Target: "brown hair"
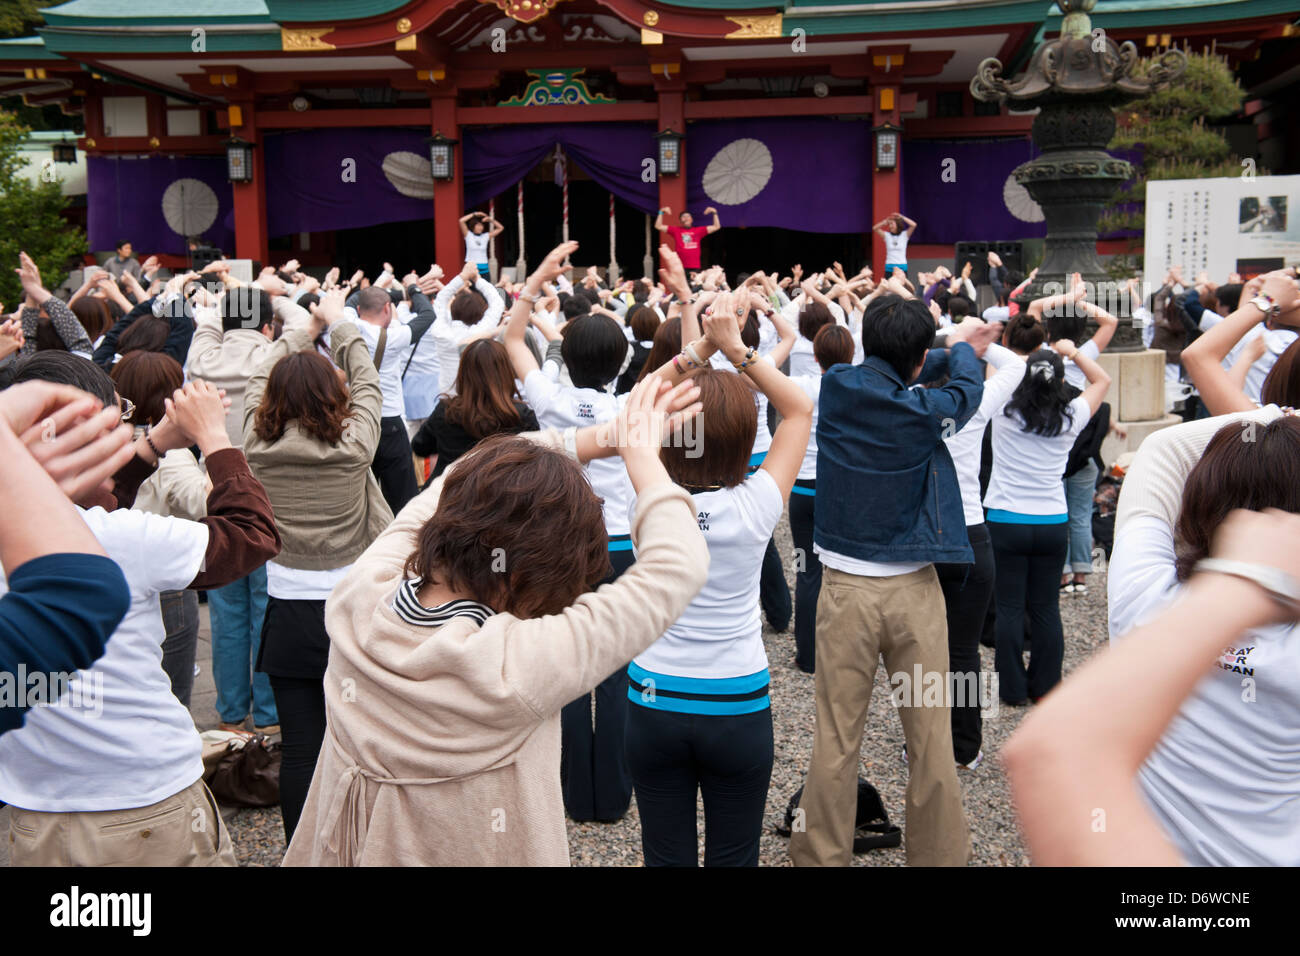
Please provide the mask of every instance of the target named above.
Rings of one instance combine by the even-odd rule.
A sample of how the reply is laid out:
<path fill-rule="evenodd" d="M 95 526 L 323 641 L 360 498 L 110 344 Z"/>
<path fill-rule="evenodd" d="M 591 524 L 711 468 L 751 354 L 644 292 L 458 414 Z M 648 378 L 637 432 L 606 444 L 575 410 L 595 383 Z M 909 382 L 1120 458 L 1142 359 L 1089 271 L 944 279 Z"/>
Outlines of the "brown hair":
<path fill-rule="evenodd" d="M 625 317 L 625 321 L 638 342 L 652 341 L 661 323 L 658 314 L 651 307 L 639 304 L 631 307 Z"/>
<path fill-rule="evenodd" d="M 130 421 L 133 425 L 155 425 L 161 420 L 165 412 L 164 400 L 184 384 L 183 369 L 177 361 L 164 353 L 137 350 L 127 353 L 111 370 L 110 375 L 120 395 L 131 400 L 136 406 Z"/>
<path fill-rule="evenodd" d="M 594 494 L 580 466 L 566 455 L 529 440 L 507 435 L 494 435 L 479 444 L 445 474 L 437 510 L 418 532 L 415 550 L 405 562 L 405 575 L 427 582 L 434 581 L 503 612 L 527 619 L 560 612 L 609 573 L 610 566 L 601 500 Z"/>
<path fill-rule="evenodd" d="M 112 314 L 106 302 L 102 299 L 90 296 L 84 296 L 71 303 L 70 307 L 90 339 L 93 343 L 110 329 L 113 323 Z"/>
<path fill-rule="evenodd" d="M 846 327 L 834 324 L 821 327 L 813 340 L 814 356 L 823 371 L 828 370 L 834 365 L 851 363 L 854 355 L 854 343 L 851 333 Z"/>
<path fill-rule="evenodd" d="M 66 352 L 70 350 L 59 334 L 50 317 L 41 313 L 38 318 L 34 339 L 36 352 L 54 350 Z"/>
<path fill-rule="evenodd" d="M 661 460 L 674 482 L 683 486 L 704 487 L 715 485 L 734 487 L 745 480 L 757 430 L 757 410 L 753 391 L 739 375 L 724 371 L 706 369 L 695 374 L 694 381 L 699 387 L 703 412 L 696 418 L 697 440 L 690 449 L 685 442 L 671 442 L 661 450 Z"/>
<path fill-rule="evenodd" d="M 681 351 L 683 347 L 680 317 L 675 317 L 662 322 L 654 334 L 650 351 L 637 378 L 638 382 L 659 369 Z"/>
<path fill-rule="evenodd" d="M 479 340 L 470 344 L 461 355 L 456 380 L 456 395 L 448 397 L 444 394 L 446 420 L 461 427 L 472 437 L 479 439 L 502 432 L 517 432 L 522 424 L 522 418 L 515 402 L 515 378 L 505 345 L 493 340 Z"/>
<path fill-rule="evenodd" d="M 1297 339 L 1279 356 L 1266 378 L 1261 389 L 1261 404 L 1267 405 L 1274 404 L 1285 407 L 1300 407 L 1300 339 Z"/>
<path fill-rule="evenodd" d="M 1022 355 L 1028 355 L 1040 349 L 1046 339 L 1046 331 L 1043 324 L 1039 322 L 1027 311 L 1022 311 L 1010 318 L 1005 327 L 1003 337 L 1004 346 Z"/>
<path fill-rule="evenodd" d="M 255 433 L 265 442 L 276 442 L 282 437 L 288 424 L 296 421 L 300 430 L 323 443 L 335 445 L 341 440 L 345 422 L 353 414 L 348 401 L 348 393 L 330 361 L 314 351 L 301 351 L 282 357 L 272 368 L 254 422 Z"/>
<path fill-rule="evenodd" d="M 1215 434 L 1186 480 L 1176 530 L 1178 543 L 1176 568 L 1179 580 L 1188 579 L 1196 563 L 1210 553 L 1210 545 L 1219 526 L 1232 510 L 1241 508 L 1259 511 L 1270 507 L 1300 514 L 1300 418 L 1285 416 L 1265 425 L 1247 420 L 1236 421 L 1224 426 Z"/>
<path fill-rule="evenodd" d="M 118 340 L 116 350 L 119 354 L 124 356 L 133 351 L 141 350 L 152 352 L 161 352 L 165 347 L 170 331 L 170 323 L 166 320 L 147 315 L 134 321 L 121 334 Z"/>
<path fill-rule="evenodd" d="M 815 301 L 805 301 L 798 314 L 798 330 L 802 337 L 812 341 L 823 327 L 834 322 L 834 318 L 829 308 L 821 302 Z"/>

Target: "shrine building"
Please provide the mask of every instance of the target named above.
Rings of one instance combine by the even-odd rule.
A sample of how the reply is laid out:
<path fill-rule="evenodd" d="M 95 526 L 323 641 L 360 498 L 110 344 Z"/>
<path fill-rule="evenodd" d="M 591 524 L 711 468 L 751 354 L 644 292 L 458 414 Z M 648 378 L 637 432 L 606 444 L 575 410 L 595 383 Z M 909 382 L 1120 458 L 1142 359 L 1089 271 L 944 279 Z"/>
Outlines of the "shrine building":
<path fill-rule="evenodd" d="M 914 261 L 951 262 L 958 242 L 1015 244 L 1043 237 L 1042 213 L 1009 173 L 1034 155 L 1029 136 L 1034 117 L 973 99 L 968 85 L 983 59 L 996 56 L 1013 76 L 1038 43 L 1060 31 L 1061 15 L 1049 0 L 788 0 L 783 6 L 738 0 L 72 0 L 45 10 L 38 36 L 0 42 L 0 97 L 19 95 L 32 105 L 56 103 L 85 120 L 74 147 L 85 160 L 87 234 L 95 253 L 129 238 L 141 254 L 165 253 L 182 263 L 189 236 L 235 257 L 275 264 L 296 257 L 308 268 L 334 262 L 373 271 L 386 259 L 404 268 L 434 260 L 449 268 L 463 259 L 458 219 L 471 209 L 490 211 L 507 229 L 493 244 L 494 264 L 535 263 L 561 237 L 580 241 L 577 265 L 615 265 L 622 275 L 642 275 L 656 257 L 655 211 L 717 209 L 724 230 L 706 241 L 705 258 L 734 271 L 785 268 L 793 261 L 883 266 L 884 245 L 870 226 L 897 209 L 919 223 L 909 252 Z M 1295 3 L 1288 0 L 1097 0 L 1092 25 L 1148 54 L 1173 46 L 1225 53 L 1248 91 L 1248 106 L 1229 131 L 1234 150 L 1280 173 L 1297 171 Z"/>

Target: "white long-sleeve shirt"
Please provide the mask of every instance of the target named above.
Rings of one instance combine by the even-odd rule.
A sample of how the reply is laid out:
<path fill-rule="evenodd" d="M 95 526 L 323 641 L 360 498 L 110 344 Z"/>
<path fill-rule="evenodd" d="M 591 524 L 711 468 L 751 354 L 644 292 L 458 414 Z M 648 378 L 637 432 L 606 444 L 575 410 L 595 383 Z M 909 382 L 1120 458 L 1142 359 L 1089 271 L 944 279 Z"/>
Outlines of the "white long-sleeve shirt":
<path fill-rule="evenodd" d="M 428 335 L 433 339 L 432 352 L 441 392 L 455 395 L 455 385 L 460 359 L 459 345 L 477 332 L 493 328 L 499 323 L 504 310 L 504 302 L 494 287 L 482 276 L 476 280 L 475 288 L 486 300 L 487 306 L 479 322 L 470 325 L 454 320 L 450 313 L 450 303 L 463 286 L 461 278 L 458 274 L 438 292 L 433 304 L 436 317 Z M 429 350 L 417 348 L 412 359 L 412 368 L 427 361 Z M 428 365 L 421 364 L 419 371 L 433 371 Z"/>

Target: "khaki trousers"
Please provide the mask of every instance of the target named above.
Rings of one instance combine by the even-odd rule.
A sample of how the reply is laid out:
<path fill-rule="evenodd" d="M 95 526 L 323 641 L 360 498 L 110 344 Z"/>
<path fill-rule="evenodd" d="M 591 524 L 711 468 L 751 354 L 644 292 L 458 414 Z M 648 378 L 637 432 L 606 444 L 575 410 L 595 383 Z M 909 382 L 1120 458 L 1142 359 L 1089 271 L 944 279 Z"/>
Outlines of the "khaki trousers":
<path fill-rule="evenodd" d="M 125 810 L 72 812 L 40 812 L 11 807 L 10 850 L 11 866 L 197 866 L 237 866 L 232 842 L 211 793 L 201 779 L 184 790 L 153 805 Z"/>
<path fill-rule="evenodd" d="M 882 655 L 889 675 L 904 673 L 911 682 L 917 665 L 926 673 L 948 674 L 945 602 L 933 565 L 896 577 L 863 577 L 824 567 L 817 614 L 816 727 L 812 760 L 801 802 L 803 829 L 797 823 L 788 848 L 793 862 L 800 866 L 848 866 L 851 861 L 862 738 L 878 663 Z M 938 706 L 911 706 L 923 702 L 918 688 L 915 700 L 909 689 L 899 709 L 907 744 L 909 777 L 906 800 L 905 847 L 909 866 L 962 866 L 970 856 L 969 834 L 963 810 L 952 748 L 949 700 Z"/>

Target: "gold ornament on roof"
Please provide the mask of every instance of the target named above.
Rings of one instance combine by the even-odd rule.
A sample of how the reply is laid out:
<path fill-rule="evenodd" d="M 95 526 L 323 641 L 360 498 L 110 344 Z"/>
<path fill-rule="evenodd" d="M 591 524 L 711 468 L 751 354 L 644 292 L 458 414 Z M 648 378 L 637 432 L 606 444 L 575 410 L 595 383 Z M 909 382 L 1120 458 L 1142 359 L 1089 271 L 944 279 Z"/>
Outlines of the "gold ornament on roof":
<path fill-rule="evenodd" d="M 403 17 L 397 21 L 396 28 L 398 32 L 404 34 L 409 33 L 412 28 L 412 24 L 410 18 Z"/>
<path fill-rule="evenodd" d="M 289 51 L 332 50 L 337 49 L 334 45 L 323 40 L 322 37 L 333 31 L 333 27 L 325 28 L 301 28 L 293 29 L 281 27 L 282 50 Z"/>
<path fill-rule="evenodd" d="M 738 25 L 738 29 L 725 35 L 727 40 L 743 39 L 778 38 L 782 37 L 783 14 L 777 13 L 772 15 L 762 16 L 726 16 L 727 19 Z"/>

